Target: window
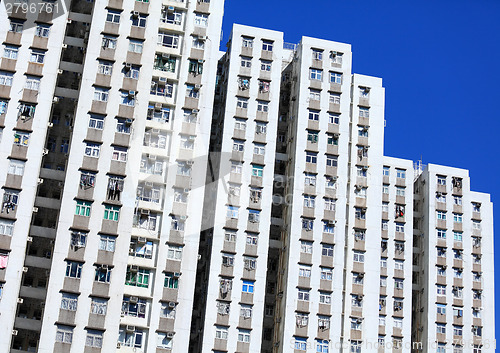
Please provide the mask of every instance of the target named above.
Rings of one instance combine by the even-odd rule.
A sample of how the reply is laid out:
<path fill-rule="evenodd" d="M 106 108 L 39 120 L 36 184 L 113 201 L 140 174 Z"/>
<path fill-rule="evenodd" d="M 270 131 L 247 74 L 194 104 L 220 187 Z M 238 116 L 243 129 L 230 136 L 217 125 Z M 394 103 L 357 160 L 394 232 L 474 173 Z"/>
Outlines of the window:
<path fill-rule="evenodd" d="M 313 247 L 313 243 L 309 241 L 301 241 L 301 248 L 300 248 L 302 253 L 311 254 L 312 254 Z"/>
<path fill-rule="evenodd" d="M 167 33 L 160 33 L 162 32 L 158 33 L 158 44 L 168 48 L 172 48 L 177 49 L 179 46 L 179 35 L 175 34 Z"/>
<path fill-rule="evenodd" d="M 338 165 L 338 156 L 332 155 L 326 155 L 326 166 L 329 167 L 337 167 Z"/>
<path fill-rule="evenodd" d="M 320 279 L 323 280 L 331 281 L 333 278 L 333 269 L 331 268 L 324 267 L 320 267 Z"/>
<path fill-rule="evenodd" d="M 399 278 L 395 278 L 394 281 L 394 285 L 395 289 L 403 290 L 404 288 L 404 280 Z"/>
<path fill-rule="evenodd" d="M 235 118 L 235 129 L 245 131 L 246 129 L 246 121 L 245 119 L 241 119 Z"/>
<path fill-rule="evenodd" d="M 253 38 L 247 37 L 242 37 L 242 47 L 247 48 L 253 48 Z"/>
<path fill-rule="evenodd" d="M 242 292 L 245 293 L 253 293 L 254 291 L 254 281 L 244 280 L 243 281 L 242 288 Z"/>
<path fill-rule="evenodd" d="M 308 115 L 309 120 L 318 121 L 319 121 L 319 119 L 320 111 L 314 110 L 309 110 L 309 117 Z"/>
<path fill-rule="evenodd" d="M 252 174 L 250 175 L 257 177 L 262 177 L 263 175 L 263 166 L 259 165 L 252 164 Z"/>
<path fill-rule="evenodd" d="M 326 182 L 325 187 L 327 189 L 335 189 L 337 188 L 337 184 L 336 182 L 337 178 L 336 177 L 326 176 L 325 179 Z"/>
<path fill-rule="evenodd" d="M 365 208 L 355 207 L 355 218 L 360 219 L 366 219 L 366 210 Z"/>
<path fill-rule="evenodd" d="M 239 76 L 237 80 L 239 89 L 242 90 L 248 90 L 250 87 L 250 78 L 248 77 L 243 77 Z"/>
<path fill-rule="evenodd" d="M 92 98 L 96 101 L 107 102 L 109 97 L 109 89 L 98 87 L 94 87 L 94 98 Z"/>
<path fill-rule="evenodd" d="M 265 101 L 257 101 L 257 111 L 260 112 L 267 113 L 269 108 L 269 102 Z"/>
<path fill-rule="evenodd" d="M 102 46 L 103 49 L 116 49 L 117 41 L 117 37 L 115 36 L 107 35 L 103 35 Z"/>
<path fill-rule="evenodd" d="M 384 315 L 379 315 L 379 326 L 386 326 L 386 316 Z"/>
<path fill-rule="evenodd" d="M 180 261 L 182 258 L 182 246 L 177 246 L 169 244 L 168 243 L 167 258 L 172 260 L 176 260 Z"/>
<path fill-rule="evenodd" d="M 136 92 L 134 91 L 122 91 L 124 90 L 120 91 L 120 99 L 119 103 L 122 105 L 131 106 L 131 107 L 135 106 L 135 96 Z"/>
<path fill-rule="evenodd" d="M 351 341 L 350 349 L 350 353 L 361 353 L 361 345 L 362 345 L 361 341 L 353 341 L 355 340 Z"/>
<path fill-rule="evenodd" d="M 443 324 L 437 323 L 436 328 L 436 333 L 438 334 L 442 333 L 440 334 L 445 334 L 446 332 L 446 324 Z"/>
<path fill-rule="evenodd" d="M 109 22 L 118 24 L 120 21 L 120 11 L 116 10 L 112 10 L 108 9 L 107 15 L 106 18 L 106 22 Z"/>
<path fill-rule="evenodd" d="M 445 296 L 446 294 L 446 285 L 437 285 L 437 295 L 440 296 Z"/>
<path fill-rule="evenodd" d="M 319 353 L 329 353 L 329 345 L 330 345 L 328 340 L 324 340 L 318 339 L 316 341 L 316 352 Z"/>
<path fill-rule="evenodd" d="M 453 198 L 455 206 L 456 205 L 462 205 L 462 196 L 455 196 L 454 194 Z M 443 196 L 445 196 L 444 193 Z"/>
<path fill-rule="evenodd" d="M 299 277 L 311 278 L 311 266 L 309 266 L 301 265 L 303 266 L 299 266 Z"/>
<path fill-rule="evenodd" d="M 83 267 L 83 263 L 71 261 L 66 260 L 66 277 L 75 278 L 81 278 L 81 272 Z"/>
<path fill-rule="evenodd" d="M 168 318 L 173 319 L 176 317 L 176 303 L 172 302 L 161 302 L 161 306 L 160 317 Z"/>
<path fill-rule="evenodd" d="M 380 267 L 383 268 L 387 268 L 387 257 L 382 257 L 380 261 Z"/>
<path fill-rule="evenodd" d="M 189 60 L 188 72 L 196 76 L 203 73 L 203 60 Z"/>
<path fill-rule="evenodd" d="M 313 60 L 316 60 L 321 61 L 323 58 L 323 50 L 313 48 L 312 51 L 312 56 Z"/>
<path fill-rule="evenodd" d="M 313 229 L 314 220 L 310 219 L 303 218 L 302 221 L 302 229 L 304 229 L 306 231 L 312 231 Z"/>
<path fill-rule="evenodd" d="M 362 306 L 362 296 L 360 296 L 356 294 L 351 294 L 351 306 L 357 308 L 363 307 Z"/>
<path fill-rule="evenodd" d="M 130 264 L 127 268 L 125 283 L 125 285 L 139 287 L 144 288 L 148 288 L 149 286 L 150 270 L 148 269 L 138 267 Z"/>
<path fill-rule="evenodd" d="M 172 349 L 172 343 L 173 339 L 167 335 L 169 333 L 159 332 L 156 334 L 158 335 L 157 340 L 157 348 L 170 349 Z"/>
<path fill-rule="evenodd" d="M 406 177 L 406 170 L 402 169 L 396 169 L 396 177 L 398 178 L 405 179 Z"/>
<path fill-rule="evenodd" d="M 332 198 L 324 198 L 324 209 L 328 211 L 335 211 L 336 205 L 336 200 Z"/>
<path fill-rule="evenodd" d="M 111 272 L 112 269 L 110 268 L 106 265 L 96 265 L 95 276 L 94 280 L 97 282 L 104 283 L 108 283 L 110 282 Z"/>
<path fill-rule="evenodd" d="M 198 27 L 202 27 L 204 28 L 208 27 L 208 14 L 196 13 L 195 14 L 194 25 Z"/>
<path fill-rule="evenodd" d="M 141 66 L 128 64 L 126 62 L 124 69 L 124 77 L 133 79 L 138 80 L 139 78 L 140 71 L 140 67 Z"/>
<path fill-rule="evenodd" d="M 453 216 L 454 222 L 461 223 L 463 222 L 463 216 L 462 214 L 454 213 L 453 212 Z"/>
<path fill-rule="evenodd" d="M 247 109 L 248 107 L 248 98 L 237 97 L 237 108 L 243 109 Z"/>
<path fill-rule="evenodd" d="M 12 236 L 13 235 L 14 227 L 14 221 L 4 219 L 0 219 L 0 235 Z"/>
<path fill-rule="evenodd" d="M 437 314 L 445 315 L 446 313 L 446 304 L 441 304 L 437 303 L 436 306 L 437 304 Z"/>
<path fill-rule="evenodd" d="M 436 230 L 437 232 L 437 238 L 442 239 L 446 239 L 446 230 L 444 229 L 438 229 Z"/>
<path fill-rule="evenodd" d="M 311 100 L 320 101 L 321 93 L 321 91 L 319 90 L 313 89 L 309 89 L 309 99 Z"/>
<path fill-rule="evenodd" d="M 320 303 L 323 304 L 331 304 L 331 294 L 330 294 L 327 292 L 320 292 Z"/>
<path fill-rule="evenodd" d="M 330 72 L 330 83 L 338 84 L 342 84 L 342 73 L 332 72 Z"/>
<path fill-rule="evenodd" d="M 381 276 L 380 279 L 380 287 L 387 287 L 387 276 Z"/>
<path fill-rule="evenodd" d="M 251 209 L 249 209 L 248 221 L 252 223 L 256 223 L 260 222 L 260 211 Z"/>
<path fill-rule="evenodd" d="M 9 72 L 4 71 L 0 71 L 0 85 L 8 86 L 12 86 L 14 74 Z"/>
<path fill-rule="evenodd" d="M 272 62 L 270 61 L 265 60 L 261 60 L 261 71 L 263 71 L 270 72 L 272 67 Z"/>
<path fill-rule="evenodd" d="M 321 69 L 317 69 L 311 68 L 310 71 L 310 76 L 309 76 L 311 80 L 317 80 L 321 81 L 322 79 L 322 75 L 323 71 Z"/>
<path fill-rule="evenodd" d="M 446 212 L 442 211 L 436 211 L 436 215 L 438 220 L 446 220 Z"/>
<path fill-rule="evenodd" d="M 145 339 L 144 337 L 145 335 L 141 329 L 135 328 L 135 331 L 129 331 L 125 328 L 122 325 L 119 330 L 119 334 L 118 341 L 120 345 L 125 347 L 142 348 L 143 342 Z"/>
<path fill-rule="evenodd" d="M 364 261 L 365 257 L 364 252 L 356 251 L 354 251 L 353 257 L 353 261 L 355 262 L 364 263 Z"/>
<path fill-rule="evenodd" d="M 105 235 L 100 235 L 99 250 L 111 252 L 114 252 L 115 250 L 116 237 L 115 236 Z"/>
<path fill-rule="evenodd" d="M 105 204 L 104 220 L 107 220 L 118 221 L 120 208 L 118 207 L 120 206 L 106 205 Z"/>
<path fill-rule="evenodd" d="M 147 19 L 147 15 L 145 14 L 140 14 L 142 13 L 137 14 L 133 13 L 131 18 L 132 22 L 132 26 L 136 27 L 145 28 L 146 26 Z"/>
<path fill-rule="evenodd" d="M 8 174 L 16 175 L 20 175 L 22 176 L 24 174 L 25 162 L 23 161 L 12 159 L 10 159 L 9 162 Z"/>
<path fill-rule="evenodd" d="M 233 206 L 229 205 L 227 207 L 227 212 L 226 214 L 227 218 L 236 219 L 238 219 L 239 213 L 239 209 L 237 206 Z"/>
<path fill-rule="evenodd" d="M 315 206 L 315 196 L 308 195 L 304 195 L 304 207 L 310 208 L 314 208 Z"/>
<path fill-rule="evenodd" d="M 480 213 L 481 211 L 481 203 L 473 202 L 472 204 L 473 212 L 477 212 Z"/>
<path fill-rule="evenodd" d="M 226 327 L 220 326 L 216 326 L 216 330 L 215 337 L 217 339 L 227 340 L 228 338 L 228 328 Z"/>
<path fill-rule="evenodd" d="M 382 220 L 381 229 L 387 231 L 388 229 L 388 220 Z"/>
<path fill-rule="evenodd" d="M 352 278 L 353 284 L 362 285 L 364 281 L 364 274 L 358 273 L 357 272 L 353 272 L 352 274 Z"/>
<path fill-rule="evenodd" d="M 316 176 L 315 174 L 305 173 L 304 186 L 315 186 L 316 184 Z"/>
<path fill-rule="evenodd" d="M 333 253 L 334 246 L 329 244 L 322 244 L 322 255 L 324 256 L 333 257 L 334 251 Z"/>
<path fill-rule="evenodd" d="M 403 326 L 403 320 L 404 319 L 395 317 L 393 318 L 394 320 L 394 327 L 397 328 L 402 328 Z"/>
<path fill-rule="evenodd" d="M 10 20 L 10 22 L 9 31 L 17 33 L 21 33 L 23 30 L 23 23 L 22 21 Z"/>
<path fill-rule="evenodd" d="M 311 163 L 316 164 L 317 162 L 317 153 L 311 152 L 306 152 L 306 163 Z"/>
<path fill-rule="evenodd" d="M 481 221 L 476 220 L 472 220 L 472 229 L 479 230 L 481 230 Z"/>
<path fill-rule="evenodd" d="M 259 155 L 265 156 L 265 144 L 255 143 L 254 144 L 254 154 Z"/>
<path fill-rule="evenodd" d="M 50 33 L 50 26 L 45 24 L 37 24 L 35 31 L 35 36 L 41 37 L 48 38 Z"/>
<path fill-rule="evenodd" d="M 241 67 L 251 68 L 251 62 L 252 58 L 250 57 L 241 56 L 240 63 L 241 61 Z"/>
<path fill-rule="evenodd" d="M 195 49 L 204 50 L 205 46 L 205 40 L 201 39 L 198 37 L 193 37 L 193 39 L 192 48 Z"/>
<path fill-rule="evenodd" d="M 367 139 L 368 135 L 368 129 L 370 129 L 366 126 L 358 126 L 358 136 L 361 137 L 366 137 Z"/>
<path fill-rule="evenodd" d="M 446 351 L 446 343 L 438 343 L 437 350 L 436 348 L 436 353 L 445 353 Z"/>
<path fill-rule="evenodd" d="M 396 222 L 395 225 L 395 231 L 398 232 L 404 233 L 404 223 L 400 223 Z"/>
<path fill-rule="evenodd" d="M 3 99 L 0 99 L 0 115 L 2 115 L 6 114 L 8 106 L 8 101 Z M 55 123 L 55 121 L 54 116 L 52 121 Z M 0 141 L 1 139 L 1 132 L 0 134 Z"/>
<path fill-rule="evenodd" d="M 41 64 L 43 64 L 44 63 L 45 53 L 44 51 L 36 50 L 31 50 L 30 58 L 30 62 Z M 0 76 L 0 83 L 1 81 L 1 74 Z"/>
<path fill-rule="evenodd" d="M 164 287 L 167 288 L 173 289 L 177 289 L 178 287 L 179 281 L 179 277 L 178 275 L 174 273 L 168 272 L 169 273 L 165 273 Z"/>
<path fill-rule="evenodd" d="M 454 237 L 454 241 L 458 242 L 462 242 L 463 238 L 462 232 L 458 232 L 454 231 L 453 233 Z"/>
<path fill-rule="evenodd" d="M 263 40 L 262 49 L 264 51 L 273 51 L 273 41 L 265 40 Z"/>
<path fill-rule="evenodd" d="M 175 9 L 173 11 L 168 9 L 165 5 L 164 7 L 163 5 L 161 22 L 164 23 L 176 25 L 181 25 L 182 23 L 182 13 Z"/>
<path fill-rule="evenodd" d="M 61 310 L 76 311 L 77 309 L 78 299 L 78 295 L 69 293 L 62 293 L 61 306 Z"/>
<path fill-rule="evenodd" d="M 405 187 L 396 186 L 396 196 L 398 196 L 405 197 Z"/>
<path fill-rule="evenodd" d="M 258 243 L 258 234 L 254 233 L 247 233 L 246 238 L 246 244 L 251 245 L 252 245 L 256 246 Z"/>
<path fill-rule="evenodd" d="M 358 318 L 354 317 L 351 317 L 351 324 L 350 326 L 352 330 L 361 330 L 362 328 L 362 320 Z"/>
<path fill-rule="evenodd" d="M 141 298 L 135 297 L 124 296 L 122 303 L 122 309 L 121 311 L 122 315 L 134 317 L 145 318 L 146 314 L 147 300 Z"/>
<path fill-rule="evenodd" d="M 309 301 L 309 290 L 305 289 L 298 288 L 298 300 L 301 301 Z"/>
<path fill-rule="evenodd" d="M 77 200 L 76 202 L 76 206 L 75 215 L 90 217 L 91 207 L 91 202 L 87 201 L 81 201 Z"/>
<path fill-rule="evenodd" d="M 42 80 L 38 77 L 32 76 L 27 76 L 24 88 L 29 90 L 38 91 L 39 91 L 40 85 L 40 80 Z"/>
<path fill-rule="evenodd" d="M 360 177 L 367 177 L 367 169 L 366 167 L 358 166 L 357 167 L 357 176 Z"/>
<path fill-rule="evenodd" d="M 294 345 L 294 349 L 297 350 L 306 351 L 307 349 L 307 339 L 305 338 L 299 337 L 295 337 Z"/>
<path fill-rule="evenodd" d="M 107 299 L 92 297 L 91 300 L 91 307 L 90 312 L 91 314 L 100 315 L 106 315 L 107 309 Z"/>
<path fill-rule="evenodd" d="M 72 343 L 73 333 L 73 327 L 69 326 L 61 325 L 57 325 L 56 336 L 55 341 L 58 342 L 71 344 Z"/>
<path fill-rule="evenodd" d="M 329 122 L 330 124 L 334 124 L 338 125 L 339 123 L 340 116 L 337 114 L 329 113 Z"/>
<path fill-rule="evenodd" d="M 437 178 L 437 183 L 438 185 L 442 185 L 445 186 L 446 184 L 446 176 L 442 176 L 438 175 Z"/>
<path fill-rule="evenodd" d="M 360 107 L 359 110 L 359 117 L 362 118 L 369 118 L 369 108 Z"/>

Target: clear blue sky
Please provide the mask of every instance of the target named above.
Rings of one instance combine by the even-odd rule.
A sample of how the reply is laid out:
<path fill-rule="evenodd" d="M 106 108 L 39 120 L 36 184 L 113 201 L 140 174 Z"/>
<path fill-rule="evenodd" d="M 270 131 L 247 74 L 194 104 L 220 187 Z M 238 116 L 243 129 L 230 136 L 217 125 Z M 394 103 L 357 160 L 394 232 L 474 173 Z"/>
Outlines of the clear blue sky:
<path fill-rule="evenodd" d="M 283 31 L 287 42 L 298 43 L 303 35 L 352 44 L 354 72 L 383 78 L 383 84 L 386 89 L 386 103 L 385 155 L 416 160 L 422 158 L 424 163 L 442 164 L 470 170 L 472 190 L 490 193 L 495 204 L 496 233 L 500 235 L 500 149 L 499 145 L 500 117 L 500 0 L 422 0 L 418 1 L 348 0 L 318 0 L 306 2 L 293 0 L 239 1 L 226 1 L 223 29 L 225 45 L 233 23 Z M 500 276 L 500 258 L 497 258 L 496 277 Z M 496 304 L 500 305 L 500 292 L 497 287 Z M 499 314 L 497 313 L 497 333 L 500 328 Z M 500 241 L 496 241 L 495 248 L 500 250 Z"/>

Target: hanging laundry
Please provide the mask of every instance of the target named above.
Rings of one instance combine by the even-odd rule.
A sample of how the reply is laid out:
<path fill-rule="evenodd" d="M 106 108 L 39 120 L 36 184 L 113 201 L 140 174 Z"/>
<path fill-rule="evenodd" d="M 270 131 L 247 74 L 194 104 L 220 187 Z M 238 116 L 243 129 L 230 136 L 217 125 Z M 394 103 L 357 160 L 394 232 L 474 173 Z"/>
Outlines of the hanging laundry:
<path fill-rule="evenodd" d="M 0 255 L 0 269 L 5 269 L 7 267 L 8 259 L 8 255 Z"/>

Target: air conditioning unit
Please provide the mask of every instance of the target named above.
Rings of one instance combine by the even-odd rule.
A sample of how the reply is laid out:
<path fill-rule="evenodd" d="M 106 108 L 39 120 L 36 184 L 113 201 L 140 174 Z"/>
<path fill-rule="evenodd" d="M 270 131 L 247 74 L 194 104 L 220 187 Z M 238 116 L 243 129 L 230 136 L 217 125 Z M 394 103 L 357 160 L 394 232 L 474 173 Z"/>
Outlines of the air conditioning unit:
<path fill-rule="evenodd" d="M 133 123 L 133 119 L 128 118 L 128 119 L 125 120 L 125 124 L 127 125 L 131 125 Z"/>
<path fill-rule="evenodd" d="M 23 298 L 17 298 L 17 303 L 19 304 L 23 304 L 24 301 Z"/>
<path fill-rule="evenodd" d="M 150 131 L 154 134 L 158 134 L 162 131 L 159 129 L 153 129 Z"/>
<path fill-rule="evenodd" d="M 49 150 L 45 148 L 44 148 L 42 152 L 43 157 L 44 156 L 48 154 L 49 152 Z"/>
<path fill-rule="evenodd" d="M 130 302 L 135 304 L 136 303 L 138 302 L 138 297 L 136 296 L 131 296 L 130 298 Z"/>
<path fill-rule="evenodd" d="M 16 329 L 12 330 L 12 334 L 13 336 L 17 336 L 18 334 L 18 330 L 14 330 Z"/>
<path fill-rule="evenodd" d="M 188 165 L 193 165 L 194 163 L 194 161 L 192 160 L 187 160 L 186 163 Z"/>
<path fill-rule="evenodd" d="M 117 349 L 120 349 L 121 348 L 121 344 L 119 341 L 116 346 Z"/>
<path fill-rule="evenodd" d="M 145 209 L 141 209 L 141 212 L 140 213 L 144 215 L 149 215 L 150 213 L 150 211 Z"/>
<path fill-rule="evenodd" d="M 175 11 L 175 7 L 173 6 L 168 6 L 167 10 L 168 8 L 168 11 L 172 12 Z"/>
<path fill-rule="evenodd" d="M 124 63 L 125 68 L 127 69 L 131 69 L 132 68 L 132 64 L 130 63 Z"/>
<path fill-rule="evenodd" d="M 198 40 L 203 41 L 207 40 L 207 36 L 201 35 L 202 36 L 198 36 Z"/>
<path fill-rule="evenodd" d="M 180 220 L 186 220 L 187 218 L 187 216 L 180 216 Z"/>
<path fill-rule="evenodd" d="M 129 249 L 129 253 L 130 255 L 134 255 L 135 254 L 135 250 L 133 249 Z"/>
<path fill-rule="evenodd" d="M 58 69 L 57 72 L 58 74 L 62 74 L 63 72 L 63 70 L 62 69 Z"/>
<path fill-rule="evenodd" d="M 170 54 L 166 53 L 162 53 L 161 56 L 162 54 L 162 58 L 168 58 L 166 59 L 170 58 Z"/>
<path fill-rule="evenodd" d="M 62 49 L 65 49 L 69 46 L 67 44 L 63 43 L 62 45 Z"/>
<path fill-rule="evenodd" d="M 45 181 L 41 178 L 38 178 L 37 183 L 39 184 L 41 184 Z"/>
<path fill-rule="evenodd" d="M 132 90 L 131 89 L 128 93 L 129 96 L 131 97 L 135 97 L 135 96 L 137 92 Z"/>
<path fill-rule="evenodd" d="M 132 14 L 133 17 L 138 17 L 139 16 L 139 12 L 137 11 L 133 11 Z"/>
<path fill-rule="evenodd" d="M 168 308 L 175 308 L 176 307 L 176 303 L 174 302 L 169 302 L 168 306 L 170 307 Z"/>
<path fill-rule="evenodd" d="M 168 332 L 167 335 L 168 338 L 173 338 L 174 336 L 174 332 Z"/>
<path fill-rule="evenodd" d="M 28 271 L 28 267 L 23 267 L 22 269 L 23 273 L 27 273 Z"/>
<path fill-rule="evenodd" d="M 194 141 L 196 137 L 195 135 L 191 135 L 187 138 L 191 141 Z"/>
<path fill-rule="evenodd" d="M 189 188 L 185 188 L 184 191 L 184 193 L 189 193 L 190 189 Z"/>
<path fill-rule="evenodd" d="M 134 332 L 136 328 L 135 326 L 131 325 L 126 325 L 126 331 L 129 332 Z"/>
<path fill-rule="evenodd" d="M 139 267 L 136 265 L 131 265 L 130 268 L 131 271 L 136 272 L 138 271 Z"/>
<path fill-rule="evenodd" d="M 199 110 L 198 109 L 194 109 L 193 108 L 192 113 L 195 114 L 199 113 Z"/>
<path fill-rule="evenodd" d="M 144 237 L 138 237 L 138 242 L 141 243 L 146 243 L 147 241 L 148 240 Z"/>
<path fill-rule="evenodd" d="M 51 122 L 50 122 L 47 124 L 48 128 L 52 128 L 53 127 L 53 123 Z"/>
<path fill-rule="evenodd" d="M 173 276 L 175 277 L 173 278 L 180 278 L 181 274 L 180 272 L 175 272 Z"/>
<path fill-rule="evenodd" d="M 32 242 L 33 240 L 34 239 L 30 236 L 27 237 L 27 242 Z"/>
<path fill-rule="evenodd" d="M 200 84 L 195 84 L 194 88 L 196 89 L 194 90 L 200 90 L 202 85 Z"/>
<path fill-rule="evenodd" d="M 148 159 L 151 160 L 156 160 L 157 156 L 156 155 L 148 154 Z"/>
<path fill-rule="evenodd" d="M 154 185 L 154 183 L 152 182 L 145 182 L 145 186 L 149 187 L 153 187 Z"/>
<path fill-rule="evenodd" d="M 165 77 L 159 77 L 159 82 L 166 83 L 167 82 L 167 78 Z"/>
<path fill-rule="evenodd" d="M 162 104 L 160 103 L 155 103 L 155 109 L 157 110 L 161 110 L 162 108 Z"/>

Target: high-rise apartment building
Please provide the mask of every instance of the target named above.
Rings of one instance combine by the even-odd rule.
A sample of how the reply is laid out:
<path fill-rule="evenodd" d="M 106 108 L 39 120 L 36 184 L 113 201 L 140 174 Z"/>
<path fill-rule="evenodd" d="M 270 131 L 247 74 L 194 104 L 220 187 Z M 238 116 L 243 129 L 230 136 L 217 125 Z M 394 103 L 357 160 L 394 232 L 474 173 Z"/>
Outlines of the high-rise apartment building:
<path fill-rule="evenodd" d="M 67 14 L 8 12 L 1 8 L 0 38 L 4 38 L 0 66 L 0 179 L 2 190 L 0 231 L 0 352 L 232 352 L 429 352 L 494 352 L 493 217 L 489 195 L 471 192 L 467 170 L 430 165 L 423 171 L 411 161 L 383 156 L 385 90 L 381 79 L 352 73 L 352 52 L 348 44 L 306 37 L 297 45 L 285 43 L 281 32 L 234 24 L 225 54 L 219 51 L 223 1 L 142 1 L 100 0 L 70 3 Z"/>

